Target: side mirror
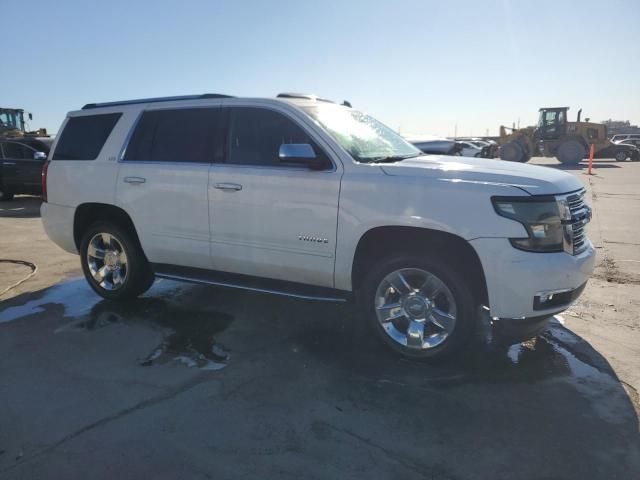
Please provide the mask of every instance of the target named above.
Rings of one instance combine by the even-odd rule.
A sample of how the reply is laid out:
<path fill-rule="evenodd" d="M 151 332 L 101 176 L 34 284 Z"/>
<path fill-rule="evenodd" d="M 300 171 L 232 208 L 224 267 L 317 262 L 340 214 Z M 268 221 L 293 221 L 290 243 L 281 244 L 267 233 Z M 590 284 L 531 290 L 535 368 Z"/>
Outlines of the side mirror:
<path fill-rule="evenodd" d="M 315 170 L 321 170 L 326 168 L 326 164 L 322 159 L 317 157 L 313 148 L 310 144 L 282 144 L 279 149 L 279 158 L 282 163 L 295 163 L 305 165 L 310 169 Z"/>
<path fill-rule="evenodd" d="M 43 152 L 37 151 L 35 153 L 34 151 L 33 158 L 35 160 L 41 160 L 43 161 L 47 159 L 47 154 Z"/>

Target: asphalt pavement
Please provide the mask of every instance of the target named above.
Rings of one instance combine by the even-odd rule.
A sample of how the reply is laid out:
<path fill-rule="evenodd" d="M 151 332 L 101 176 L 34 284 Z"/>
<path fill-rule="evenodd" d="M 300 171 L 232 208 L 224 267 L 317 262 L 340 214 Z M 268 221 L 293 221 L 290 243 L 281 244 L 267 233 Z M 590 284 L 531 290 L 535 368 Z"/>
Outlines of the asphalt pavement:
<path fill-rule="evenodd" d="M 595 214 L 589 232 L 598 250 L 598 269 L 581 300 L 568 311 L 554 319 L 549 330 L 533 341 L 505 348 L 479 341 L 451 362 L 427 363 L 398 359 L 367 335 L 352 307 L 304 301 L 161 280 L 143 297 L 126 303 L 111 303 L 96 296 L 80 276 L 78 260 L 46 240 L 37 213 L 37 201 L 24 197 L 0 206 L 0 255 L 37 263 L 38 274 L 0 298 L 0 479 L 248 478 L 467 479 L 640 479 L 639 389 L 640 383 L 640 323 L 637 314 L 640 303 L 640 219 L 638 215 L 640 164 L 600 161 L 592 177 L 580 169 L 569 170 L 586 184 Z M 29 270 L 0 265 L 0 291 Z M 559 169 L 552 159 L 533 160 Z"/>

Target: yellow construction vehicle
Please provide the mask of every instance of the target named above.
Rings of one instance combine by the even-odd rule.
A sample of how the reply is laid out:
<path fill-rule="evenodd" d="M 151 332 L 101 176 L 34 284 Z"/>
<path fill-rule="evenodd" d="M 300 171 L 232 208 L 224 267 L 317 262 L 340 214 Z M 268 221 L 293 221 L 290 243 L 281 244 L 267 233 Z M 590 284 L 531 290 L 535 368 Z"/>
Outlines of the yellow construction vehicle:
<path fill-rule="evenodd" d="M 15 137 L 34 136 L 43 137 L 48 136 L 46 129 L 42 128 L 34 131 L 27 131 L 26 129 L 25 114 L 23 109 L 0 108 L 0 137 Z M 29 120 L 32 120 L 32 113 L 27 113 Z"/>
<path fill-rule="evenodd" d="M 582 110 L 578 111 L 576 122 L 569 122 L 567 118 L 568 107 L 552 107 L 550 108 L 540 108 L 538 125 L 519 129 L 500 126 L 500 135 L 497 140 L 500 147 L 500 158 L 507 161 L 526 162 L 533 156 L 556 157 L 560 162 L 568 164 L 577 164 L 588 155 L 590 145 L 594 145 L 595 158 L 614 158 L 619 161 L 628 159 L 636 160 L 640 159 L 640 152 L 635 148 L 630 146 L 614 144 L 607 139 L 606 125 L 589 122 L 588 117 L 585 122 L 580 119 Z"/>

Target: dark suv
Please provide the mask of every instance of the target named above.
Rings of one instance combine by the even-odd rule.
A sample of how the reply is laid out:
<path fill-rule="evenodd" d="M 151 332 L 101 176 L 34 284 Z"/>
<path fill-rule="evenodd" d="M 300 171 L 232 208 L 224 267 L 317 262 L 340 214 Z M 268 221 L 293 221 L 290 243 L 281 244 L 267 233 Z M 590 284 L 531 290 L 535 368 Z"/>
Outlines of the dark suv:
<path fill-rule="evenodd" d="M 11 200 L 15 194 L 27 194 L 38 195 L 42 194 L 41 174 L 43 165 L 48 155 L 53 139 L 46 137 L 35 137 L 31 138 L 21 137 L 0 138 L 0 200 Z"/>

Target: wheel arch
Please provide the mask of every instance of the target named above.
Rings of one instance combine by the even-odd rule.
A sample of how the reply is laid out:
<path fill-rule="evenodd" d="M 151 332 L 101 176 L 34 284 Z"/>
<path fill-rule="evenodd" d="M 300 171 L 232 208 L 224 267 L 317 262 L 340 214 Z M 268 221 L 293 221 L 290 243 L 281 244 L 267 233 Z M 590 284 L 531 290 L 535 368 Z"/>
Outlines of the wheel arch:
<path fill-rule="evenodd" d="M 73 230 L 73 236 L 76 247 L 79 252 L 83 234 L 89 226 L 97 221 L 107 221 L 115 223 L 125 228 L 132 233 L 136 242 L 140 245 L 140 241 L 136 229 L 132 220 L 126 211 L 119 207 L 112 205 L 101 203 L 84 203 L 77 206 L 74 217 Z"/>
<path fill-rule="evenodd" d="M 471 280 L 474 296 L 479 303 L 489 306 L 487 286 L 483 268 L 479 258 L 473 246 L 465 239 L 457 235 L 439 230 L 420 227 L 406 226 L 378 226 L 367 231 L 360 237 L 355 250 L 351 273 L 351 284 L 354 292 L 360 289 L 366 274 L 373 260 L 398 251 L 419 251 L 431 248 L 452 262 L 453 266 Z"/>

